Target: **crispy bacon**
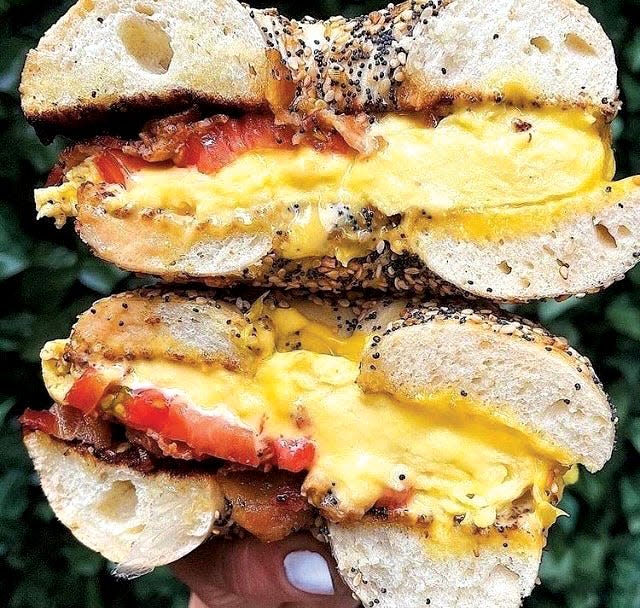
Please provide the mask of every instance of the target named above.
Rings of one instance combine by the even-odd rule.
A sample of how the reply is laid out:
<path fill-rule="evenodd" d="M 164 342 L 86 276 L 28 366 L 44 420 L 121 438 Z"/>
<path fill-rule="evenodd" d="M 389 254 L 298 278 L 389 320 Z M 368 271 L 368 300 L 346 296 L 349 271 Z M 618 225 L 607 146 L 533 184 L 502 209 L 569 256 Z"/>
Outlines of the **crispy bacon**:
<path fill-rule="evenodd" d="M 268 473 L 249 471 L 242 472 L 223 469 L 218 474 L 218 481 L 226 497 L 232 505 L 232 517 L 240 526 L 261 540 L 269 542 L 281 539 L 292 533 L 313 526 L 315 512 L 313 508 L 300 492 L 302 480 L 300 476 L 274 470 Z"/>
<path fill-rule="evenodd" d="M 144 127 L 140 134 L 140 139 L 129 143 L 123 147 L 123 151 L 127 154 L 140 157 L 149 162 L 176 161 L 181 159 L 187 141 L 192 137 L 201 137 L 212 131 L 216 126 L 226 123 L 229 119 L 227 115 L 218 114 L 210 117 L 202 118 L 201 113 L 198 108 L 192 108 L 187 111 L 157 120 L 149 121 Z"/>
<path fill-rule="evenodd" d="M 366 116 L 341 116 L 319 112 L 300 122 L 284 120 L 267 114 L 247 114 L 236 119 L 222 114 L 204 117 L 197 107 L 184 112 L 160 119 L 149 121 L 143 128 L 137 140 L 127 140 L 116 137 L 97 137 L 77 144 L 65 150 L 49 175 L 46 186 L 59 185 L 68 171 L 90 157 L 95 157 L 103 162 L 98 167 L 105 182 L 122 184 L 121 172 L 103 169 L 113 166 L 115 160 L 108 155 L 115 155 L 119 165 L 134 172 L 146 163 L 170 162 L 177 166 L 195 166 L 203 173 L 214 173 L 245 152 L 254 149 L 292 148 L 298 145 L 310 146 L 321 151 L 348 154 L 356 150 L 370 154 L 380 143 L 367 135 L 369 123 Z"/>
<path fill-rule="evenodd" d="M 197 456 L 184 442 L 166 440 L 156 433 L 149 431 L 145 432 L 137 430 L 131 428 L 127 428 L 126 433 L 127 439 L 132 443 L 141 447 L 157 458 L 168 457 L 181 460 L 203 460 Z"/>
<path fill-rule="evenodd" d="M 112 443 L 111 423 L 94 416 L 86 415 L 76 408 L 56 404 L 48 411 L 38 411 L 27 409 L 19 420 L 25 430 L 39 430 L 67 442 L 76 441 L 101 449 L 109 448 Z"/>

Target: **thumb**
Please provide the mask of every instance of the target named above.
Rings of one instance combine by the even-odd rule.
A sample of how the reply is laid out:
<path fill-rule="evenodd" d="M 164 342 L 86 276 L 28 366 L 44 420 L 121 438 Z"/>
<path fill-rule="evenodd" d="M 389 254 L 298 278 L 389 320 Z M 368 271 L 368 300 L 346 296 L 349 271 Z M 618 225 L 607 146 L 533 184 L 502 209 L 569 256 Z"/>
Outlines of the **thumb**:
<path fill-rule="evenodd" d="M 172 565 L 173 572 L 194 592 L 190 607 L 197 608 L 278 608 L 284 604 L 293 607 L 353 608 L 359 605 L 335 569 L 335 564 L 327 545 L 320 543 L 307 534 L 299 534 L 275 543 L 264 543 L 252 538 L 233 540 L 217 539 L 207 543 L 186 557 Z"/>

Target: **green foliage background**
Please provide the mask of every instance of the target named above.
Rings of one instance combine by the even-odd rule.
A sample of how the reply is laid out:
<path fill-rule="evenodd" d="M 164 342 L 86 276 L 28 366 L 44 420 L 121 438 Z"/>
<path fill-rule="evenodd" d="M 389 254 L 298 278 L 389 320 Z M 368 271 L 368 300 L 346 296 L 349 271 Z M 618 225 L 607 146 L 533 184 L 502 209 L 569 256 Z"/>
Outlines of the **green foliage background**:
<path fill-rule="evenodd" d="M 39 376 L 38 353 L 45 340 L 66 335 L 76 315 L 97 298 L 140 282 L 91 258 L 69 227 L 57 232 L 49 222 L 35 223 L 31 188 L 42 181 L 63 142 L 44 147 L 20 114 L 17 86 L 26 50 L 35 45 L 42 32 L 64 12 L 69 2 L 30 0 L 0 0 L 0 529 L 0 605 L 15 608 L 120 608 L 136 606 L 184 607 L 187 592 L 162 569 L 134 582 L 119 582 L 109 576 L 109 565 L 75 541 L 56 520 L 42 495 L 20 440 L 17 417 L 26 406 L 42 407 L 48 401 Z M 526 313 L 539 319 L 557 333 L 564 335 L 581 351 L 591 357 L 617 407 L 620 419 L 618 441 L 612 462 L 597 476 L 583 474 L 579 483 L 568 492 L 562 506 L 572 517 L 561 519 L 552 532 L 541 572 L 542 583 L 527 606 L 538 608 L 631 608 L 640 606 L 640 403 L 640 268 L 603 294 L 561 303 L 545 303 L 527 307 Z M 615 43 L 618 58 L 624 108 L 614 127 L 620 177 L 640 173 L 640 0 L 592 0 L 587 3 Z M 319 0 L 302 4 L 293 0 L 278 4 L 288 14 L 354 14 L 375 8 L 384 2 L 345 3 L 338 0 Z"/>

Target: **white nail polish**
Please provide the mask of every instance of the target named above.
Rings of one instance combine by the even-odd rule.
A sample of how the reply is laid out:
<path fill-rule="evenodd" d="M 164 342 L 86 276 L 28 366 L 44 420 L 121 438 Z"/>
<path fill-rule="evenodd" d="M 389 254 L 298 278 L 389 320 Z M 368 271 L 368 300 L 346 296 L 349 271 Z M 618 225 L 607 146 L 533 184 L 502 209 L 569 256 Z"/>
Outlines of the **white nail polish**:
<path fill-rule="evenodd" d="M 309 594 L 328 595 L 333 595 L 335 590 L 330 572 L 329 567 L 325 559 L 321 554 L 306 550 L 290 552 L 284 559 L 284 567 L 286 576 L 289 582 L 294 587 Z"/>

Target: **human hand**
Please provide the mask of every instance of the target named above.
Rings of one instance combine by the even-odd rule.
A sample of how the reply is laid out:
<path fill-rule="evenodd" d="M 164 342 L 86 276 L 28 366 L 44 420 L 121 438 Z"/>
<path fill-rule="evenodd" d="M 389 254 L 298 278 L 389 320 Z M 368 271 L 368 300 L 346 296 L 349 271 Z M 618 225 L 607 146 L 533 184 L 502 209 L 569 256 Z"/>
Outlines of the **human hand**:
<path fill-rule="evenodd" d="M 317 541 L 307 534 L 292 535 L 283 541 L 267 544 L 250 538 L 232 541 L 218 540 L 207 543 L 186 557 L 172 565 L 173 572 L 193 591 L 188 608 L 354 608 L 361 605 L 355 600 L 337 572 L 328 546 Z"/>

